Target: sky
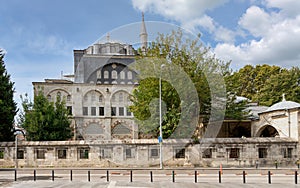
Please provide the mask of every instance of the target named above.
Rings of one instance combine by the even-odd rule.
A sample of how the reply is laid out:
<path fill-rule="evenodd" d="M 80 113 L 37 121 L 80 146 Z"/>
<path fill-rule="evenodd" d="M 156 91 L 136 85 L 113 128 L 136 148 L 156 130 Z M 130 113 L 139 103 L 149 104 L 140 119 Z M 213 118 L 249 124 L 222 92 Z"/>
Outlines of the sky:
<path fill-rule="evenodd" d="M 112 39 L 120 35 L 126 40 L 132 31 L 127 30 L 121 34 L 115 34 L 126 29 L 136 27 L 127 27 L 131 24 L 135 25 L 141 21 L 141 13 L 144 12 L 146 21 L 147 31 L 151 29 L 150 25 L 152 20 L 161 31 L 170 23 L 183 28 L 195 34 L 201 33 L 201 39 L 205 46 L 210 47 L 213 53 L 219 58 L 225 61 L 232 61 L 231 68 L 236 70 L 248 64 L 267 64 L 285 67 L 299 66 L 300 58 L 300 0 L 294 0 L 111 0 L 107 1 L 101 0 L 25 0 L 0 0 L 0 47 L 5 53 L 5 64 L 12 81 L 15 82 L 15 101 L 20 102 L 19 96 L 28 93 L 31 97 L 33 90 L 32 82 L 41 81 L 47 78 L 61 78 L 61 73 L 68 74 L 73 74 L 73 49 L 84 49 L 105 36 L 109 33 Z M 139 31 L 137 26 L 137 38 Z"/>

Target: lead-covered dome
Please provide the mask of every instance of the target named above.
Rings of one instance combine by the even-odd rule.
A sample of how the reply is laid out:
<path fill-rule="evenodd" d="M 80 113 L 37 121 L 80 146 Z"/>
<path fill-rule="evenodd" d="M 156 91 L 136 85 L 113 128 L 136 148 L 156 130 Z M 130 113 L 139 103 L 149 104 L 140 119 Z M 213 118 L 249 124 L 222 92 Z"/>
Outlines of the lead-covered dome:
<path fill-rule="evenodd" d="M 300 104 L 296 102 L 291 101 L 287 101 L 286 102 L 285 97 L 283 94 L 283 99 L 282 101 L 275 104 L 271 106 L 265 111 L 263 112 L 268 112 L 280 110 L 285 110 L 297 108 L 300 108 Z"/>

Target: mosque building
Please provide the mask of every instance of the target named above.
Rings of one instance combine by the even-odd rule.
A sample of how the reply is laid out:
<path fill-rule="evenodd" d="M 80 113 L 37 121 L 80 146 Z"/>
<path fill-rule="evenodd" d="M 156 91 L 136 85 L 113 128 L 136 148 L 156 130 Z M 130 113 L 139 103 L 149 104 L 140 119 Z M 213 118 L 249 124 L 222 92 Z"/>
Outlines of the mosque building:
<path fill-rule="evenodd" d="M 35 95 L 41 90 L 49 101 L 54 101 L 59 97 L 65 99 L 67 108 L 71 116 L 71 125 L 74 129 L 74 138 L 69 141 L 55 141 L 43 142 L 19 141 L 17 152 L 14 142 L 0 142 L 0 166 L 35 166 L 55 167 L 70 166 L 117 167 L 122 166 L 147 167 L 159 165 L 159 152 L 163 152 L 165 166 L 220 166 L 254 166 L 258 161 L 261 166 L 273 165 L 275 160 L 284 165 L 294 166 L 299 157 L 300 127 L 300 104 L 292 101 L 286 101 L 284 95 L 281 102 L 275 104 L 270 107 L 264 107 L 253 104 L 248 107 L 251 111 L 251 119 L 245 120 L 225 120 L 216 138 L 202 138 L 196 143 L 190 139 L 169 139 L 163 141 L 163 150 L 159 150 L 158 139 L 140 139 L 138 133 L 138 127 L 129 108 L 131 104 L 130 95 L 137 84 L 137 73 L 128 66 L 134 62 L 138 51 L 131 45 L 111 41 L 108 33 L 106 42 L 97 42 L 83 50 L 74 50 L 74 74 L 65 76 L 59 79 L 47 79 L 43 82 L 33 82 Z M 144 54 L 147 49 L 148 36 L 143 16 L 141 24 L 140 37 L 141 50 Z"/>

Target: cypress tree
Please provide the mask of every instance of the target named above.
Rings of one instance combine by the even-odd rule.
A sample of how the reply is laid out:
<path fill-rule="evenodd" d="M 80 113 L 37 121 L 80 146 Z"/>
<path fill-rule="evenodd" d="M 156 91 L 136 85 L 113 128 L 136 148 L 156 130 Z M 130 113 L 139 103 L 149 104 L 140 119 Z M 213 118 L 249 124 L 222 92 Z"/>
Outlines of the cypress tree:
<path fill-rule="evenodd" d="M 10 76 L 7 72 L 5 67 L 4 60 L 3 61 L 4 55 L 3 53 L 0 49 L 0 141 L 13 141 L 14 139 L 14 134 L 13 130 L 14 118 L 17 112 L 17 109 L 16 104 L 13 99 L 14 89 L 14 82 L 10 82 Z"/>

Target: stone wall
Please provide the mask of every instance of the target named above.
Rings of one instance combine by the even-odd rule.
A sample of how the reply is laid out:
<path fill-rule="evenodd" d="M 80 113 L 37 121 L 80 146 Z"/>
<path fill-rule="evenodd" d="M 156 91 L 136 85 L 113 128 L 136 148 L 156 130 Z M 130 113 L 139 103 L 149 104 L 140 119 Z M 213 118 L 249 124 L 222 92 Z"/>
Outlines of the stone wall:
<path fill-rule="evenodd" d="M 144 140 L 131 140 L 97 141 L 93 142 L 81 141 L 63 141 L 39 142 L 19 141 L 18 146 L 18 154 L 19 158 L 17 161 L 19 167 L 155 167 L 159 167 L 159 145 L 156 139 L 146 139 Z M 298 158 L 298 147 L 296 142 L 289 139 L 271 138 L 238 138 L 224 139 L 218 138 L 216 139 L 203 139 L 194 144 L 191 140 L 164 140 L 163 147 L 163 157 L 164 165 L 171 167 L 185 166 L 189 167 L 193 166 L 198 167 L 217 167 L 221 164 L 224 166 L 247 167 L 254 166 L 257 160 L 261 166 L 274 166 L 276 159 L 281 166 L 293 166 Z M 0 145 L 0 151 L 3 152 L 3 159 L 0 159 L 0 167 L 14 167 L 16 163 L 15 156 L 15 147 L 14 142 L 2 142 Z"/>

